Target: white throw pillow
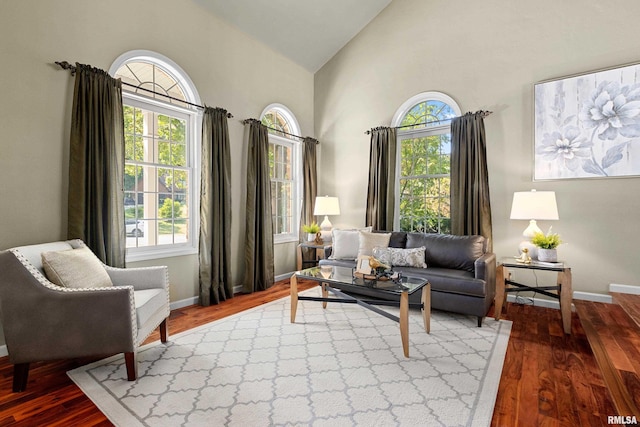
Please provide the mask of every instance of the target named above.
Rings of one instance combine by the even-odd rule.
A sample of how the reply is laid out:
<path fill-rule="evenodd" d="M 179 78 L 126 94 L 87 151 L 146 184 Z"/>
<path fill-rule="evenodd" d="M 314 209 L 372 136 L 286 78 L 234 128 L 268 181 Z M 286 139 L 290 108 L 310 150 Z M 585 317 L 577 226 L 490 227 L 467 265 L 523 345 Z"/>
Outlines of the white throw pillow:
<path fill-rule="evenodd" d="M 423 268 L 427 268 L 427 265 L 425 261 L 425 256 L 426 248 L 424 247 L 406 249 L 386 247 L 375 247 L 373 250 L 373 256 L 385 265 L 398 266 Z"/>
<path fill-rule="evenodd" d="M 43 252 L 41 256 L 44 270 L 48 279 L 55 284 L 59 286 L 71 288 L 89 288 L 110 287 L 114 285 L 99 259 L 94 255 L 90 249 L 86 247 L 76 249 L 59 251 Z"/>
<path fill-rule="evenodd" d="M 359 234 L 359 245 L 358 256 L 372 256 L 374 247 L 388 247 L 391 235 L 391 233 L 374 233 L 370 232 L 360 231 Z"/>
<path fill-rule="evenodd" d="M 357 258 L 359 249 L 359 231 L 371 231 L 372 227 L 367 227 L 362 229 L 332 229 L 332 251 L 330 259 L 343 260 L 354 260 Z"/>

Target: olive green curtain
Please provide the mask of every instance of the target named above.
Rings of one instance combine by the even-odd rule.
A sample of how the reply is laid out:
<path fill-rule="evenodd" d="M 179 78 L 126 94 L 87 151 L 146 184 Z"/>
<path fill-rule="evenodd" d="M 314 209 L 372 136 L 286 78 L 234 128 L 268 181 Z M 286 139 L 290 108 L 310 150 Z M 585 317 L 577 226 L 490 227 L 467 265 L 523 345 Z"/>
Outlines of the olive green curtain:
<path fill-rule="evenodd" d="M 245 253 L 245 277 L 243 283 L 243 292 L 252 292 L 266 289 L 272 286 L 274 282 L 274 255 L 270 176 L 269 169 L 269 145 L 267 128 L 259 120 L 249 119 L 244 121 L 248 129 L 248 145 L 246 195 L 246 230 Z"/>
<path fill-rule="evenodd" d="M 105 71 L 81 64 L 76 64 L 70 143 L 68 206 L 68 239 L 81 238 L 87 245 L 105 264 L 116 267 L 124 267 L 126 240 L 124 220 L 124 124 L 121 81 L 113 78 Z"/>
<path fill-rule="evenodd" d="M 372 226 L 374 230 L 393 230 L 394 222 L 395 196 L 396 150 L 397 143 L 396 139 L 397 133 L 396 128 L 381 127 L 372 129 L 371 134 L 369 174 L 366 211 L 366 226 Z"/>
<path fill-rule="evenodd" d="M 317 148 L 318 141 L 313 138 L 307 137 L 303 139 L 303 168 L 302 172 L 303 176 L 303 196 L 301 212 L 301 216 L 300 241 L 305 241 L 307 234 L 302 231 L 302 225 L 309 224 L 316 220 L 313 214 L 316 196 L 317 196 Z"/>
<path fill-rule="evenodd" d="M 200 215 L 199 268 L 200 304 L 206 306 L 219 303 L 233 297 L 233 286 L 231 280 L 231 251 L 230 246 L 231 234 L 231 178 L 230 151 L 227 110 L 219 108 L 206 107 L 203 115 L 202 134 L 202 149 Z"/>
<path fill-rule="evenodd" d="M 487 249 L 492 252 L 492 224 L 488 174 L 486 154 L 486 142 L 483 111 L 476 113 L 469 113 L 453 119 L 451 125 L 452 148 L 451 159 L 451 208 L 452 234 L 459 235 L 483 235 L 487 240 Z"/>

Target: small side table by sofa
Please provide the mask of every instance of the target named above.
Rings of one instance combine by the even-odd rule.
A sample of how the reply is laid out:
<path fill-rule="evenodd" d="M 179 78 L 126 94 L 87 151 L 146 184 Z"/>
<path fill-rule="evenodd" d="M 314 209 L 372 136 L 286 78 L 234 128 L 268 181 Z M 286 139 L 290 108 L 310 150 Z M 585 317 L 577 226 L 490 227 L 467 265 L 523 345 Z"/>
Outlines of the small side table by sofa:
<path fill-rule="evenodd" d="M 540 263 L 533 261 L 529 264 L 520 263 L 510 258 L 505 258 L 499 261 L 496 272 L 495 320 L 500 320 L 503 305 L 506 301 L 506 295 L 508 292 L 531 291 L 555 298 L 559 300 L 563 326 L 565 334 L 571 334 L 571 313 L 572 297 L 573 293 L 572 288 L 572 280 L 571 269 L 564 263 Z M 524 269 L 550 271 L 557 272 L 557 286 L 533 286 L 525 285 L 515 282 L 510 279 L 511 275 L 508 269 Z"/>
<path fill-rule="evenodd" d="M 313 267 L 317 265 L 319 260 L 325 258 L 325 251 L 333 245 L 329 244 L 318 244 L 313 241 L 301 242 L 297 247 L 297 270 L 299 271 L 305 268 Z M 313 260 L 303 260 L 303 249 L 313 249 L 315 252 L 315 256 Z"/>

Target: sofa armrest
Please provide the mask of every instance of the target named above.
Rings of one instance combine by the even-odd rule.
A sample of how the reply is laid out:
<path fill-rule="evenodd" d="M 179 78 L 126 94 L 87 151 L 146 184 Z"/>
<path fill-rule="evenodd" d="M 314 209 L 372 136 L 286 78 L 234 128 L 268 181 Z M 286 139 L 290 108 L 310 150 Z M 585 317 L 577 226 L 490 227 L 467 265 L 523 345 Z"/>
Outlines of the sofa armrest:
<path fill-rule="evenodd" d="M 104 266 L 115 287 L 116 286 L 132 286 L 136 290 L 159 288 L 163 288 L 168 290 L 169 286 L 168 270 L 168 266 L 160 266 L 133 268 L 119 268 Z"/>
<path fill-rule="evenodd" d="M 495 253 L 486 253 L 474 262 L 475 274 L 475 278 L 480 279 L 485 281 L 487 285 L 488 297 L 493 298 L 495 294 L 496 261 L 496 257 Z"/>
<path fill-rule="evenodd" d="M 332 250 L 333 246 L 329 246 L 324 248 L 324 259 L 329 259 L 332 253 Z"/>

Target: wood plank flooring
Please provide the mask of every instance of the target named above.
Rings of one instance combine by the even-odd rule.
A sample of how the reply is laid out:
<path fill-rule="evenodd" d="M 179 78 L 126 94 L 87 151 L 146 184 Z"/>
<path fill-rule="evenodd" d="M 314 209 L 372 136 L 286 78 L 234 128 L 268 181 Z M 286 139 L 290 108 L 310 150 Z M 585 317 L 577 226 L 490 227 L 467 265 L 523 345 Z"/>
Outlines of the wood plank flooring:
<path fill-rule="evenodd" d="M 607 415 L 617 415 L 580 321 L 574 312 L 572 318 L 572 335 L 563 335 L 560 314 L 557 310 L 508 303 L 503 318 L 514 321 L 491 426 L 607 426 Z M 66 375 L 66 371 L 101 358 L 32 364 L 27 390 L 23 393 L 11 393 L 13 367 L 6 358 L 0 358 L 0 426 L 111 426 L 105 417 Z M 169 320 L 169 334 L 174 334 L 227 316 L 288 295 L 289 291 L 288 280 L 278 283 L 268 290 L 250 295 L 240 295 L 219 305 L 208 307 L 191 306 L 173 311 Z M 315 285 L 301 282 L 297 285 L 302 290 Z M 158 340 L 160 335 L 156 332 L 147 341 Z"/>
<path fill-rule="evenodd" d="M 605 304 L 586 301 L 576 301 L 575 305 L 583 326 L 587 333 L 591 346 L 605 383 L 610 391 L 615 406 L 619 415 L 635 415 L 640 419 L 640 330 L 634 320 L 630 318 L 624 308 L 616 304 Z"/>

